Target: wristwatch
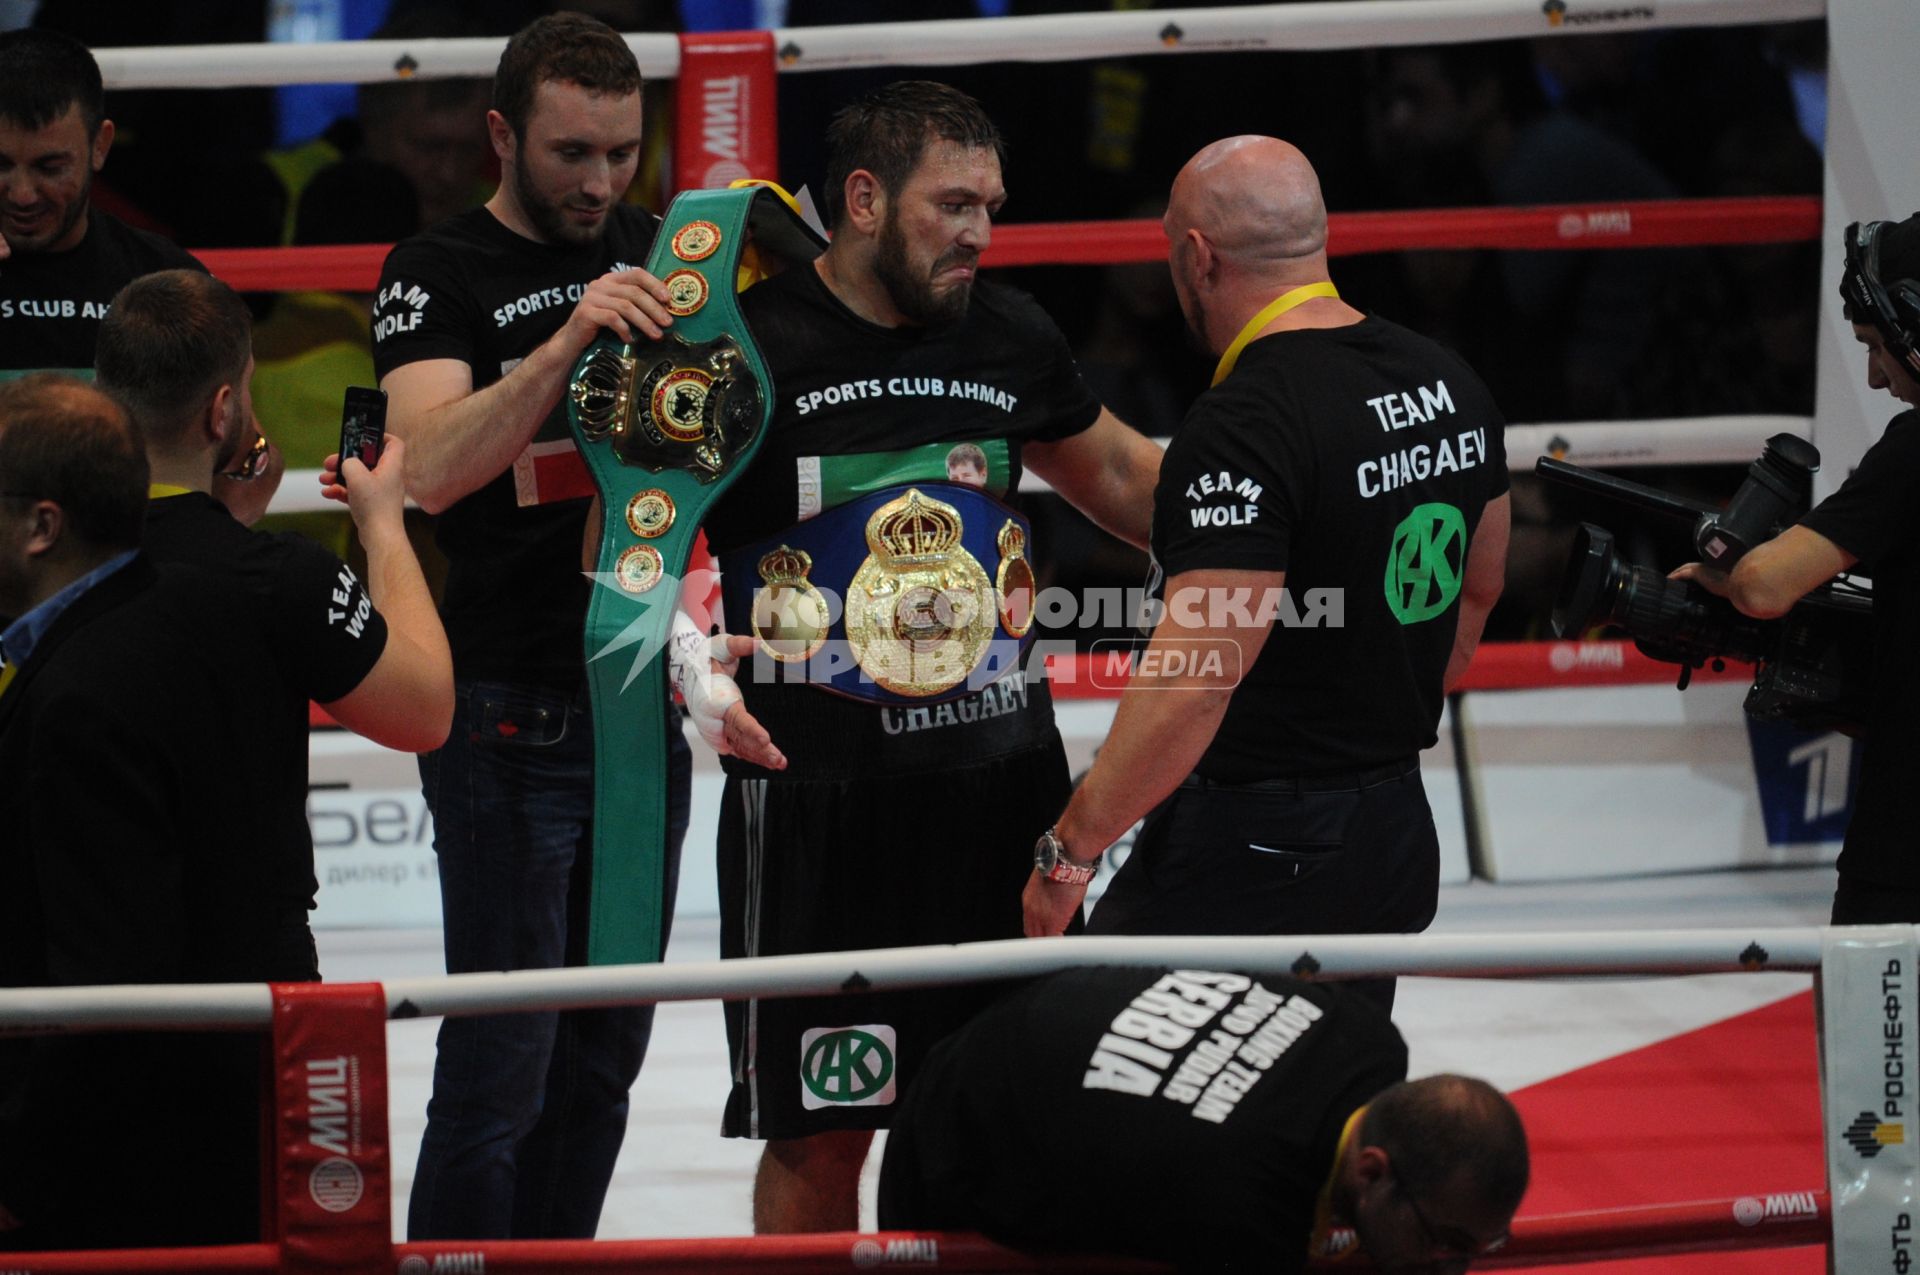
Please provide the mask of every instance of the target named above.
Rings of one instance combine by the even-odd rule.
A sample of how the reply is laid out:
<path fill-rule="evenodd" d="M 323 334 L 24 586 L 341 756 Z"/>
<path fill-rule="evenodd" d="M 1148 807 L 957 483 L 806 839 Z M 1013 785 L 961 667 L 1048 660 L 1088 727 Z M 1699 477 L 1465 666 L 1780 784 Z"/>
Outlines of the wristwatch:
<path fill-rule="evenodd" d="M 1049 828 L 1040 837 L 1035 848 L 1035 869 L 1044 880 L 1069 885 L 1085 885 L 1092 881 L 1099 867 L 1101 856 L 1097 854 L 1090 862 L 1080 863 L 1071 858 L 1064 843 L 1058 837 L 1055 828 Z"/>

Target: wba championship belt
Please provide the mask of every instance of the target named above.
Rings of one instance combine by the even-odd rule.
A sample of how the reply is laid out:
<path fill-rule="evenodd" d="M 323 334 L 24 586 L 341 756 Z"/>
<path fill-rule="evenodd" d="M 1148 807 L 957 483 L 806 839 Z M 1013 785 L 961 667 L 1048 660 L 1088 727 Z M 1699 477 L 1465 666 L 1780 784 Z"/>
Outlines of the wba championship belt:
<path fill-rule="evenodd" d="M 659 961 L 663 954 L 667 820 L 668 701 L 665 646 L 687 560 L 704 512 L 748 464 L 768 428 L 773 390 L 737 304 L 736 286 L 744 261 L 773 256 L 795 266 L 812 260 L 825 246 L 774 189 L 753 185 L 737 189 L 689 191 L 675 197 L 644 267 L 667 286 L 675 322 L 663 340 L 634 346 L 603 335 L 578 360 L 568 392 L 568 415 L 574 438 L 603 502 L 603 527 L 585 633 L 586 668 L 593 709 L 595 761 L 594 836 L 587 961 L 596 965 Z"/>
<path fill-rule="evenodd" d="M 981 489 L 965 484 L 930 481 L 883 489 L 829 510 L 774 537 L 726 555 L 721 580 L 727 615 L 745 616 L 760 652 L 790 669 L 784 677 L 875 704 L 910 705 L 962 698 L 1019 667 L 1032 640 L 1035 581 L 1029 555 L 1032 531 L 1025 517 Z"/>

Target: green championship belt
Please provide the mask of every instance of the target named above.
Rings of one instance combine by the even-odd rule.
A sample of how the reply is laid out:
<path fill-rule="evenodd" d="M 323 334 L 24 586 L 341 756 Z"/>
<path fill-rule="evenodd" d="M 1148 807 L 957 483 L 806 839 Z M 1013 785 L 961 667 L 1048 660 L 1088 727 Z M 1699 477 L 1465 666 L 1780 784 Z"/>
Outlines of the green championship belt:
<path fill-rule="evenodd" d="M 664 948 L 667 805 L 668 711 L 666 644 L 692 544 L 705 512 L 746 467 L 765 436 L 773 400 L 768 374 L 737 305 L 736 284 L 743 261 L 773 256 L 792 264 L 809 263 L 825 246 L 773 188 L 756 186 L 681 193 L 667 211 L 645 268 L 668 287 L 675 324 L 661 341 L 633 346 L 603 335 L 578 360 L 568 392 L 569 425 L 603 502 L 603 527 L 585 631 L 585 654 L 594 730 L 595 786 L 588 962 L 597 965 L 658 961 Z"/>

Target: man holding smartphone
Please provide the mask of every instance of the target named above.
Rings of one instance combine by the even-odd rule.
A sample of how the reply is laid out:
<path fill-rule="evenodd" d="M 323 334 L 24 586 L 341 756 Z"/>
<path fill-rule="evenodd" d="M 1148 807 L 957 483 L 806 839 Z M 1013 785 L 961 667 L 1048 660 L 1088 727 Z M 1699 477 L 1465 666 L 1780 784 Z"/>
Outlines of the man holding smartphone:
<path fill-rule="evenodd" d="M 382 745 L 418 753 L 440 745 L 452 716 L 452 669 L 445 636 L 402 524 L 404 457 L 396 447 L 370 472 L 353 474 L 348 502 L 369 560 L 366 586 L 332 553 L 301 535 L 248 531 L 212 493 L 217 476 L 241 481 L 251 455 L 251 320 L 244 303 L 225 283 L 201 273 L 176 269 L 143 276 L 118 292 L 100 329 L 96 352 L 96 384 L 126 409 L 146 442 L 152 482 L 144 546 L 156 562 L 187 562 L 236 580 L 252 601 L 271 643 L 268 649 L 239 652 L 250 692 L 274 713 L 275 782 L 258 791 L 235 792 L 231 799 L 263 809 L 280 835 L 269 851 L 280 865 L 277 897 L 259 902 L 305 917 L 316 891 L 307 813 L 308 701 L 319 701 L 339 723 Z"/>

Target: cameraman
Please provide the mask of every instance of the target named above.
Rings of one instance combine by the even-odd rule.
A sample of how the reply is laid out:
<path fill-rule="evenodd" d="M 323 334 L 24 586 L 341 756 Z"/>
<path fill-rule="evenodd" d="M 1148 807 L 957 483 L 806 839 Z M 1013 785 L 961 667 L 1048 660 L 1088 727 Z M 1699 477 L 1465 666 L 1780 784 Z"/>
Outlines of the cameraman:
<path fill-rule="evenodd" d="M 1920 558 L 1910 532 L 1913 484 L 1920 478 L 1920 413 L 1909 409 L 1894 418 L 1841 488 L 1778 537 L 1754 547 L 1728 574 L 1693 562 L 1672 573 L 1729 600 L 1743 613 L 1762 620 L 1781 616 L 1809 591 L 1860 562 L 1873 582 L 1873 651 L 1864 761 L 1855 807 L 1838 864 L 1839 878 L 1831 920 L 1836 924 L 1920 922 L 1920 787 L 1911 778 L 1920 760 L 1920 670 L 1912 663 L 1913 635 L 1920 630 Z M 1901 222 L 1872 222 L 1848 227 L 1841 294 L 1856 337 L 1867 349 L 1867 382 L 1916 408 L 1920 402 L 1920 212 Z"/>

